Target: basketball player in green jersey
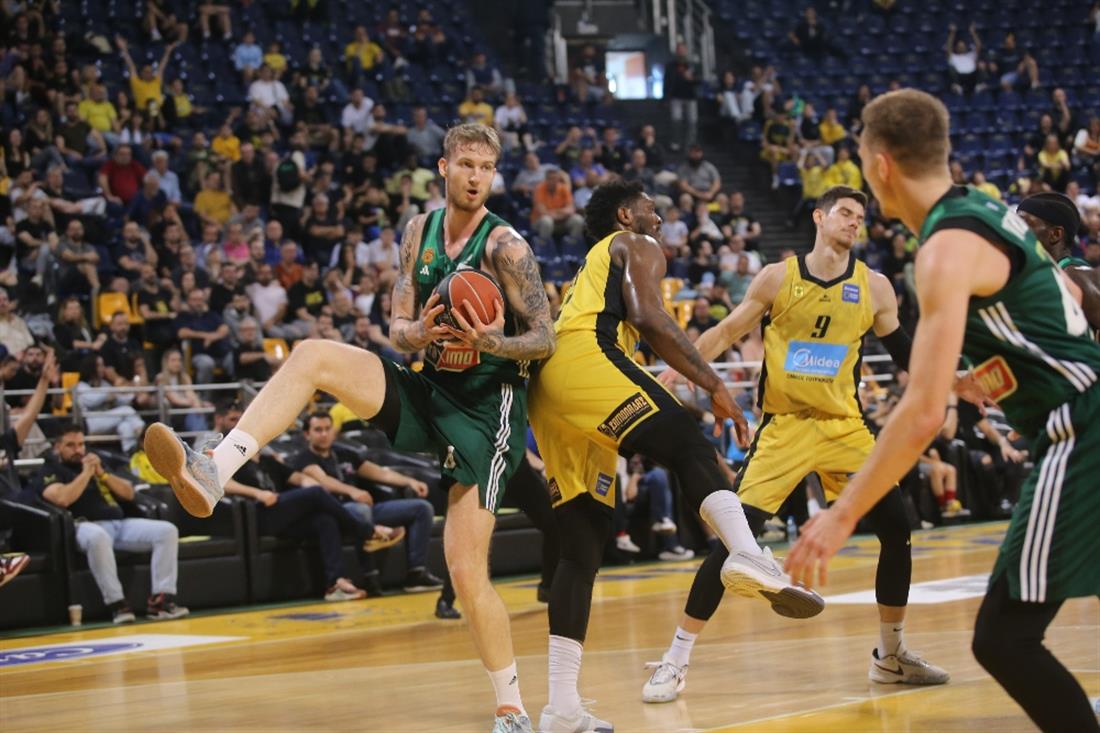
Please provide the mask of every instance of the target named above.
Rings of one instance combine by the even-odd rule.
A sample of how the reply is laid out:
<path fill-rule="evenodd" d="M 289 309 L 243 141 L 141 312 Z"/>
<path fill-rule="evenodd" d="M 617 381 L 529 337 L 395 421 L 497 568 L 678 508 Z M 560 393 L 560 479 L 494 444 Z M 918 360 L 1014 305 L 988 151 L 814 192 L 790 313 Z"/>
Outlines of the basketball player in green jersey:
<path fill-rule="evenodd" d="M 359 348 L 324 340 L 303 340 L 248 407 L 237 426 L 214 449 L 211 457 L 189 450 L 168 427 L 157 423 L 148 430 L 145 446 L 152 464 L 165 476 L 183 505 L 194 515 L 209 516 L 230 477 L 262 447 L 289 427 L 316 391 L 329 392 L 363 418 L 386 431 L 397 449 L 436 453 L 442 464 L 444 480 L 450 482 L 448 516 L 444 532 L 444 550 L 457 595 L 468 614 L 473 641 L 497 693 L 497 712 L 492 733 L 531 733 L 533 727 L 521 701 L 506 607 L 488 579 L 488 550 L 503 489 L 525 452 L 527 363 L 553 353 L 555 340 L 548 302 L 535 259 L 528 245 L 507 223 L 484 208 L 501 149 L 496 131 L 480 124 L 461 124 L 448 131 L 438 172 L 446 181 L 446 208 L 413 218 L 403 233 L 398 278 L 394 286 L 390 340 L 403 353 L 427 352 L 424 372 L 415 373 Z M 434 289 L 442 278 L 464 265 L 481 269 L 496 277 L 505 295 L 506 308 L 497 310 L 493 323 L 481 323 L 471 311 L 455 314 L 459 331 L 440 325 L 436 320 L 444 310 Z"/>
<path fill-rule="evenodd" d="M 1072 256 L 1071 245 L 1075 240 L 1081 223 L 1080 214 L 1074 202 L 1063 194 L 1055 192 L 1042 192 L 1027 197 L 1017 206 L 1017 212 L 1028 225 L 1038 240 L 1067 275 L 1082 290 L 1082 308 L 1094 333 L 1100 332 L 1100 273 L 1085 260 Z"/>
<path fill-rule="evenodd" d="M 1077 679 L 1042 645 L 1044 633 L 1066 598 L 1100 595 L 1100 494 L 1095 483 L 1100 466 L 1100 346 L 1086 337 L 1088 324 L 1078 302 L 1081 290 L 1066 277 L 1016 212 L 973 189 L 953 186 L 948 169 L 948 112 L 941 102 L 924 92 L 906 89 L 879 96 L 864 109 L 860 151 L 864 175 L 887 217 L 899 218 L 923 242 L 915 263 L 920 313 L 909 364 L 909 383 L 869 457 L 833 507 L 812 519 L 785 563 L 793 580 L 825 583 L 827 561 L 842 547 L 858 520 L 911 468 L 942 424 L 960 353 L 972 362 L 990 397 L 1001 405 L 1010 424 L 1030 439 L 1037 467 L 1025 482 L 978 615 L 972 647 L 975 656 L 1043 731 L 1098 731 L 1097 718 Z"/>

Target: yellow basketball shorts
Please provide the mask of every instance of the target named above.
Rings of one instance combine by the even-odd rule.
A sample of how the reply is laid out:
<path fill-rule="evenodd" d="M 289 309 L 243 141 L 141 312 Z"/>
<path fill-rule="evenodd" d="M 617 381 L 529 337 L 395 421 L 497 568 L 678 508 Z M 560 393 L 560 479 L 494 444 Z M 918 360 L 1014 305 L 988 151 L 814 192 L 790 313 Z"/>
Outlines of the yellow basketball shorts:
<path fill-rule="evenodd" d="M 529 420 L 542 457 L 545 463 L 551 500 L 557 506 L 585 493 L 609 507 L 614 507 L 617 456 L 623 440 L 640 425 L 664 409 L 679 408 L 679 403 L 663 386 L 618 348 L 601 349 L 591 334 L 562 334 L 553 356 L 535 372 L 528 389 Z"/>
<path fill-rule="evenodd" d="M 734 486 L 743 503 L 771 514 L 776 512 L 805 476 L 817 472 L 828 501 L 834 501 L 847 484 L 852 475 L 860 469 L 874 447 L 874 437 L 861 417 L 830 417 L 811 411 L 788 414 L 765 414 Z"/>

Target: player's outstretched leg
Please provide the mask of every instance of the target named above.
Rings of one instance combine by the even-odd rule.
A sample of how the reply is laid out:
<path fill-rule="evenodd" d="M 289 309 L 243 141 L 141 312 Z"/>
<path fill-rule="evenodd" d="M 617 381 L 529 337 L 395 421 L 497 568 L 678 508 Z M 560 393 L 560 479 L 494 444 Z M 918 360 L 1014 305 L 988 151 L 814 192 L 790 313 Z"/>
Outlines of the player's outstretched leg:
<path fill-rule="evenodd" d="M 364 419 L 371 419 L 382 409 L 386 391 L 385 373 L 380 359 L 370 352 L 344 344 L 322 340 L 307 340 L 298 344 L 287 361 L 273 376 L 248 406 L 236 427 L 213 450 L 212 457 L 191 449 L 166 424 L 154 423 L 146 433 L 145 449 L 154 468 L 168 481 L 181 504 L 189 513 L 201 517 L 209 516 L 224 493 L 224 485 L 258 450 L 287 429 L 318 390 L 330 393 Z"/>
<path fill-rule="evenodd" d="M 824 608 L 824 600 L 813 591 L 792 582 L 768 549 L 761 550 L 749 526 L 744 509 L 736 493 L 729 490 L 728 483 L 717 463 L 718 459 L 713 446 L 703 437 L 691 416 L 683 408 L 665 409 L 639 426 L 624 439 L 623 451 L 640 453 L 662 464 L 675 474 L 689 504 L 717 534 L 729 554 L 721 569 L 721 581 L 731 592 L 745 597 L 767 600 L 777 614 L 795 618 L 806 618 L 819 614 Z"/>

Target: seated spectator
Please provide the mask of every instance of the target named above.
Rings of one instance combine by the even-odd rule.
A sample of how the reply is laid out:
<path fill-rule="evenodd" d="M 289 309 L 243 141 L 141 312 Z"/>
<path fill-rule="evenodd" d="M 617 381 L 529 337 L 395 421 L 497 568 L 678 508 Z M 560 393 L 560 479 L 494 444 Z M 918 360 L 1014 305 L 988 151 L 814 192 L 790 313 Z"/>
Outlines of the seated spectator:
<path fill-rule="evenodd" d="M 161 188 L 158 174 L 154 171 L 150 171 L 145 174 L 141 188 L 130 203 L 127 213 L 128 219 L 143 228 L 149 230 L 159 225 L 162 219 L 164 210 L 169 202 L 167 196 Z M 84 200 L 94 205 L 103 200 L 98 197 Z M 86 213 L 78 209 L 75 213 Z"/>
<path fill-rule="evenodd" d="M 144 427 L 144 422 L 133 407 L 134 393 L 113 389 L 106 376 L 106 369 L 102 357 L 92 353 L 84 358 L 79 369 L 80 378 L 73 390 L 73 399 L 79 408 L 90 433 L 100 435 L 112 433 L 118 435 L 123 453 L 133 449 Z"/>
<path fill-rule="evenodd" d="M 837 151 L 835 162 L 826 169 L 825 176 L 825 187 L 830 188 L 836 186 L 847 186 L 858 190 L 862 189 L 863 183 L 862 174 L 859 167 L 851 158 L 851 154 L 847 147 L 842 147 Z"/>
<path fill-rule="evenodd" d="M 352 328 L 344 333 L 346 343 L 378 354 L 398 363 L 404 363 L 404 356 L 397 351 L 379 326 L 372 322 L 369 315 L 360 312 L 354 321 Z"/>
<path fill-rule="evenodd" d="M 568 180 L 563 172 L 556 167 L 546 171 L 545 179 L 534 188 L 531 222 L 537 233 L 545 239 L 549 239 L 557 235 L 566 234 L 579 237 L 583 232 L 584 220 L 575 210 Z"/>
<path fill-rule="evenodd" d="M 435 179 L 437 175 L 436 171 L 427 168 L 420 165 L 417 156 L 411 152 L 404 160 L 404 166 L 393 174 L 386 182 L 386 192 L 392 196 L 400 195 L 400 182 L 402 177 L 407 176 L 411 179 L 410 196 L 418 202 L 424 202 L 427 198 L 427 183 Z"/>
<path fill-rule="evenodd" d="M 133 159 L 132 148 L 126 144 L 117 146 L 111 158 L 99 169 L 98 182 L 107 201 L 118 206 L 128 206 L 141 188 L 146 170 L 141 164 Z"/>
<path fill-rule="evenodd" d="M 288 304 L 285 322 L 297 325 L 305 325 L 311 330 L 315 322 L 327 303 L 327 297 L 325 289 L 320 280 L 320 268 L 316 261 L 310 260 L 304 263 L 301 279 L 291 287 L 287 289 Z"/>
<path fill-rule="evenodd" d="M 15 228 L 15 256 L 17 271 L 21 277 L 37 277 L 39 282 L 45 283 L 45 277 L 51 270 L 52 252 L 58 244 L 58 238 L 54 226 L 49 217 L 48 198 L 32 198 L 27 204 L 27 217 L 18 223 Z"/>
<path fill-rule="evenodd" d="M 108 324 L 108 337 L 103 343 L 98 352 L 104 363 L 107 383 L 117 386 L 134 382 L 137 375 L 135 365 L 137 361 L 142 361 L 142 372 L 144 372 L 143 349 L 141 342 L 132 337 L 128 314 L 121 310 L 111 315 Z"/>
<path fill-rule="evenodd" d="M 817 153 L 824 167 L 832 164 L 835 156 L 833 147 L 823 141 L 820 129 L 820 124 L 817 118 L 814 106 L 807 102 L 803 107 L 802 118 L 797 129 L 797 140 L 802 151 L 811 150 Z"/>
<path fill-rule="evenodd" d="M 495 97 L 504 91 L 504 80 L 499 70 L 488 63 L 486 54 L 482 51 L 477 51 L 468 63 L 465 75 L 467 90 L 471 90 L 475 87 L 479 87 L 486 93 Z"/>
<path fill-rule="evenodd" d="M 666 209 L 661 228 L 661 241 L 667 258 L 670 259 L 688 254 L 685 250 L 687 248 L 689 231 L 685 223 L 681 220 L 679 207 L 670 206 Z"/>
<path fill-rule="evenodd" d="M 166 351 L 161 359 L 161 371 L 155 376 L 155 385 L 165 388 L 162 393 L 172 409 L 183 409 L 191 410 L 182 416 L 183 429 L 190 432 L 207 431 L 208 425 L 205 413 L 193 411 L 211 407 L 211 403 L 201 399 L 192 387 L 191 377 L 184 369 L 182 354 L 179 350 L 174 348 Z"/>
<path fill-rule="evenodd" d="M 993 61 L 989 65 L 989 72 L 1000 80 L 1001 87 L 1005 92 L 1023 88 L 1034 89 L 1039 86 L 1039 71 L 1037 61 L 1028 49 L 1020 49 L 1017 44 L 1016 34 L 1012 31 L 1008 31 L 1001 46 L 996 50 Z"/>
<path fill-rule="evenodd" d="M 779 188 L 778 170 L 780 163 L 790 160 L 790 146 L 794 133 L 786 115 L 773 112 L 768 117 L 763 127 L 760 158 L 770 165 L 772 172 L 772 190 Z"/>
<path fill-rule="evenodd" d="M 561 167 L 565 170 L 571 170 L 580 156 L 584 134 L 580 127 L 576 126 L 572 126 L 567 131 L 565 135 L 555 148 L 555 154 Z"/>
<path fill-rule="evenodd" d="M 707 203 L 698 203 L 695 209 L 695 226 L 689 234 L 689 244 L 693 251 L 697 251 L 701 242 L 706 241 L 716 245 L 724 241 L 724 236 L 715 221 L 711 219 Z"/>
<path fill-rule="evenodd" d="M 725 71 L 716 94 L 719 107 L 719 116 L 725 123 L 724 131 L 728 129 L 736 131 L 740 124 L 751 119 L 753 114 L 752 96 L 745 94 L 742 86 L 738 84 L 734 71 Z"/>
<path fill-rule="evenodd" d="M 155 268 L 150 263 L 144 263 L 141 268 L 137 294 L 139 313 L 143 321 L 143 339 L 153 345 L 154 352 L 161 351 L 175 341 L 176 334 L 173 322 L 176 317 L 176 295 L 171 289 L 167 288 L 157 276 Z"/>
<path fill-rule="evenodd" d="M 127 41 L 121 36 L 116 34 L 115 42 L 126 65 L 130 78 L 130 87 L 136 111 L 143 113 L 152 109 L 158 109 L 163 102 L 163 76 L 173 52 L 177 47 L 179 43 L 170 43 L 166 45 L 163 55 L 155 70 L 151 64 L 145 63 L 138 69 L 129 53 Z"/>
<path fill-rule="evenodd" d="M 628 478 L 623 493 L 628 514 L 632 514 L 638 503 L 648 504 L 650 528 L 658 537 L 659 554 L 658 558 L 662 561 L 691 560 L 694 556 L 694 552 L 683 548 L 678 539 L 676 524 L 672 521 L 674 499 L 666 470 L 649 462 L 640 455 L 634 455 L 628 463 Z"/>
<path fill-rule="evenodd" d="M 270 337 L 294 340 L 308 335 L 312 322 L 301 319 L 287 319 L 288 299 L 287 292 L 279 280 L 275 279 L 272 266 L 264 262 L 258 268 L 255 281 L 246 287 L 246 291 L 255 308 L 256 316 L 263 328 L 263 333 Z M 296 252 L 296 246 L 291 242 L 284 245 L 285 251 L 292 247 Z"/>
<path fill-rule="evenodd" d="M 163 150 L 156 150 L 152 155 L 153 170 L 158 178 L 158 187 L 170 203 L 180 204 L 182 197 L 178 175 L 169 168 L 169 154 Z"/>
<path fill-rule="evenodd" d="M 308 51 L 305 65 L 296 72 L 296 86 L 314 87 L 322 99 L 330 99 L 338 104 L 342 104 L 350 97 L 342 81 L 334 76 L 330 68 L 325 64 L 323 55 L 320 48 L 314 46 Z"/>
<path fill-rule="evenodd" d="M 585 186 L 589 173 L 595 174 L 597 184 L 605 182 L 610 178 L 607 169 L 601 164 L 595 161 L 595 153 L 590 147 L 581 151 L 575 164 L 570 172 L 570 178 L 574 189 Z"/>
<path fill-rule="evenodd" d="M 427 110 L 424 106 L 418 106 L 413 109 L 413 125 L 406 131 L 406 138 L 410 147 L 422 161 L 436 161 L 442 154 L 442 143 L 446 132 L 442 128 L 429 118 Z"/>
<path fill-rule="evenodd" d="M 400 248 L 396 238 L 396 230 L 390 226 L 385 226 L 380 230 L 379 237 L 371 241 L 367 247 L 367 265 L 375 270 L 381 279 L 392 276 L 391 271 L 394 275 L 399 266 Z"/>
<path fill-rule="evenodd" d="M 241 75 L 242 82 L 246 85 L 250 84 L 256 72 L 263 63 L 263 51 L 256 41 L 254 33 L 250 30 L 243 34 L 241 43 L 237 45 L 232 54 L 232 59 L 235 68 Z"/>
<path fill-rule="evenodd" d="M 149 619 L 176 619 L 187 615 L 189 610 L 176 604 L 178 530 L 172 523 L 156 520 L 124 517 L 120 502 L 133 501 L 134 489 L 130 481 L 106 470 L 99 456 L 86 450 L 84 432 L 77 426 L 69 426 L 56 437 L 54 448 L 37 476 L 35 490 L 44 501 L 69 510 L 76 520 L 76 543 L 86 555 L 89 567 L 115 623 L 133 622 L 135 618 L 125 599 L 118 577 L 114 548 L 140 552 L 151 551 L 152 595 L 148 598 L 146 612 Z"/>
<path fill-rule="evenodd" d="M 1090 117 L 1087 127 L 1080 128 L 1076 134 L 1073 144 L 1073 156 L 1075 164 L 1088 169 L 1091 173 L 1093 179 L 1094 187 L 1100 185 L 1100 116 L 1094 116 Z"/>
<path fill-rule="evenodd" d="M 440 209 L 445 208 L 446 202 L 439 181 L 433 180 L 427 184 L 428 197 L 423 206 L 424 213 L 428 213 Z"/>
<path fill-rule="evenodd" d="M 407 27 L 396 7 L 390 7 L 383 21 L 376 30 L 376 35 L 388 56 L 393 60 L 395 70 L 407 64 L 403 57 L 404 45 Z"/>
<path fill-rule="evenodd" d="M 225 234 L 224 238 L 216 250 L 223 255 L 223 270 L 226 265 L 243 266 L 249 261 L 251 244 L 250 240 L 246 238 L 242 224 L 231 219 L 224 228 Z M 259 241 L 262 235 L 259 229 L 253 229 L 252 241 Z"/>
<path fill-rule="evenodd" d="M 382 594 L 377 570 L 365 547 L 376 528 L 351 516 L 336 499 L 318 485 L 290 489 L 288 482 L 294 471 L 273 457 L 257 455 L 242 467 L 226 485 L 226 494 L 241 496 L 255 500 L 259 534 L 297 539 L 314 539 L 318 544 L 326 579 L 325 600 L 330 602 L 353 600 Z M 346 576 L 342 551 L 342 538 L 344 534 L 354 538 L 367 590 L 358 589 Z M 234 429 L 241 414 L 240 406 L 233 404 L 215 409 L 215 430 L 223 433 Z"/>
<path fill-rule="evenodd" d="M 301 252 L 295 242 L 286 239 L 280 247 L 280 260 L 275 266 L 273 272 L 279 283 L 284 289 L 291 287 L 300 280 L 303 268 Z M 257 281 L 261 280 L 259 272 L 257 272 Z"/>
<path fill-rule="evenodd" d="M 72 219 L 67 226 L 65 235 L 61 239 L 56 250 L 56 257 L 60 264 L 58 286 L 61 293 L 92 293 L 93 297 L 100 290 L 100 282 L 97 269 L 100 259 L 99 254 L 93 246 L 84 240 L 84 226 L 80 219 Z"/>
<path fill-rule="evenodd" d="M 143 18 L 143 28 L 151 41 L 158 42 L 163 38 L 182 42 L 186 40 L 188 33 L 188 28 L 186 24 L 180 22 L 164 0 L 145 0 L 145 14 Z"/>
<path fill-rule="evenodd" d="M 194 202 L 194 211 L 203 223 L 216 225 L 219 229 L 227 223 L 230 217 L 237 213 L 229 193 L 224 188 L 221 172 L 212 171 L 204 177 L 202 190 L 196 195 Z"/>
<path fill-rule="evenodd" d="M 848 55 L 841 47 L 832 41 L 830 31 L 819 21 L 814 6 L 807 6 L 802 18 L 788 35 L 789 41 L 802 52 L 812 59 L 820 62 L 828 54 L 843 59 L 847 59 Z"/>
<path fill-rule="evenodd" d="M 373 151 L 377 158 L 378 166 L 384 169 L 392 169 L 405 160 L 408 154 L 407 129 L 404 125 L 391 123 L 386 121 L 387 109 L 383 104 L 376 104 L 371 110 L 371 120 L 366 131 L 366 147 L 369 151 Z"/>
<path fill-rule="evenodd" d="M 353 40 L 346 45 L 344 53 L 344 58 L 349 74 L 354 78 L 361 77 L 364 72 L 369 72 L 384 61 L 385 55 L 381 47 L 371 40 L 367 28 L 360 24 L 354 30 Z"/>
<path fill-rule="evenodd" d="M 233 163 L 237 162 L 240 158 L 240 152 L 241 140 L 234 133 L 230 124 L 226 122 L 219 128 L 217 133 L 211 141 L 211 149 L 221 160 Z"/>
<path fill-rule="evenodd" d="M 545 179 L 546 173 L 550 166 L 541 162 L 537 154 L 529 152 L 524 155 L 523 166 L 517 173 L 512 185 L 512 192 L 525 198 L 529 201 L 533 195 L 535 187 Z"/>
<path fill-rule="evenodd" d="M 274 371 L 280 366 L 285 357 L 266 352 L 258 321 L 247 315 L 239 323 L 234 347 L 235 375 L 238 380 L 250 380 L 254 382 L 266 382 Z"/>
<path fill-rule="evenodd" d="M 233 203 L 242 212 L 254 206 L 258 218 L 259 210 L 266 207 L 270 200 L 272 183 L 271 176 L 264 166 L 262 157 L 257 155 L 255 145 L 245 140 L 240 147 L 240 159 L 231 165 L 229 177 Z"/>
<path fill-rule="evenodd" d="M 190 275 L 195 279 L 194 286 L 202 290 L 210 287 L 210 277 L 207 271 L 199 266 L 199 262 L 195 248 L 188 244 L 183 244 L 179 250 L 178 264 L 172 271 L 171 278 L 177 287 L 181 287 L 185 276 Z"/>
<path fill-rule="evenodd" d="M 335 207 L 330 206 L 329 197 L 324 194 L 314 195 L 309 212 L 303 220 L 304 235 L 302 244 L 305 255 L 309 260 L 327 263 L 333 248 L 345 237 L 345 230 Z"/>
<path fill-rule="evenodd" d="M 466 99 L 459 105 L 458 112 L 459 117 L 465 122 L 476 122 L 486 126 L 493 126 L 494 110 L 484 99 L 484 91 L 479 86 L 472 86 L 469 91 Z"/>
<path fill-rule="evenodd" d="M 131 280 L 136 280 L 139 276 L 144 265 L 149 264 L 155 267 L 157 262 L 157 256 L 153 248 L 148 234 L 135 222 L 131 221 L 123 226 L 121 240 L 115 250 L 114 260 L 122 274 Z"/>
<path fill-rule="evenodd" d="M 275 79 L 281 78 L 287 69 L 288 64 L 286 56 L 282 52 L 282 46 L 279 41 L 273 40 L 268 44 L 263 57 L 263 65 L 269 66 L 272 70 Z"/>
<path fill-rule="evenodd" d="M 718 320 L 713 315 L 710 310 L 711 306 L 709 300 L 704 297 L 697 297 L 693 306 L 691 317 L 688 322 L 686 328 L 690 329 L 694 328 L 701 334 L 718 324 Z"/>
<path fill-rule="evenodd" d="M 406 547 L 408 572 L 402 586 L 408 592 L 442 589 L 443 582 L 426 569 L 427 553 L 434 513 L 431 504 L 422 498 L 381 500 L 376 502 L 372 494 L 346 482 L 357 479 L 408 489 L 419 497 L 427 496 L 428 488 L 423 482 L 367 460 L 348 466 L 334 447 L 335 435 L 332 418 L 325 412 L 314 412 L 306 419 L 305 432 L 307 447 L 291 458 L 289 464 L 297 473 L 297 485 L 318 484 L 342 501 L 346 511 L 367 525 L 383 524 L 387 527 L 407 527 Z"/>
<path fill-rule="evenodd" d="M 25 320 L 15 312 L 15 308 L 5 288 L 0 288 L 0 344 L 7 348 L 7 353 L 20 358 L 24 350 L 33 344 L 35 340 L 28 327 Z"/>
<path fill-rule="evenodd" d="M 973 45 L 969 47 L 963 39 L 956 40 L 956 26 L 951 22 L 947 41 L 944 48 L 947 55 L 948 69 L 948 80 L 955 94 L 972 93 L 985 80 L 986 66 L 980 56 L 982 45 L 974 24 L 968 26 Z"/>
<path fill-rule="evenodd" d="M 504 148 L 509 151 L 519 148 L 521 144 L 528 148 L 533 141 L 527 131 L 528 117 L 515 92 L 510 91 L 505 96 L 503 104 L 497 107 L 494 114 L 494 123 L 500 135 Z"/>
<path fill-rule="evenodd" d="M 178 340 L 190 340 L 191 348 L 191 364 L 196 382 L 204 385 L 213 382 L 215 368 L 219 366 L 228 374 L 232 374 L 233 363 L 230 330 L 221 315 L 208 310 L 206 292 L 200 288 L 195 288 L 188 293 L 186 299 L 186 308 L 179 313 L 175 321 Z"/>
<path fill-rule="evenodd" d="M 976 189 L 993 198 L 998 201 L 1002 200 L 1002 195 L 1000 189 L 993 183 L 987 180 L 983 171 L 976 171 L 972 174 L 971 181 L 971 185 Z"/>
<path fill-rule="evenodd" d="M 266 119 L 279 122 L 286 125 L 291 123 L 293 115 L 293 106 L 286 88 L 284 84 L 276 78 L 275 73 L 271 66 L 266 63 L 260 67 L 258 78 L 249 85 L 248 92 L 248 98 L 250 103 L 266 113 Z"/>
<path fill-rule="evenodd" d="M 724 264 L 719 264 L 722 270 L 717 281 L 725 287 L 733 306 L 740 304 L 743 300 L 754 276 L 750 271 L 751 261 L 749 257 L 743 256 L 736 259 L 733 270 L 727 270 Z M 720 252 L 720 263 L 721 263 L 721 250 Z"/>
<path fill-rule="evenodd" d="M 839 121 L 837 110 L 833 107 L 829 107 L 826 111 L 825 118 L 819 123 L 819 130 L 821 142 L 825 145 L 834 146 L 838 143 L 848 138 L 848 133 L 843 124 Z"/>
<path fill-rule="evenodd" d="M 788 226 L 793 228 L 799 225 L 812 212 L 818 197 L 828 188 L 825 184 L 825 162 L 819 152 L 820 148 L 812 148 L 804 151 L 799 172 L 801 181 L 801 194 L 799 202 L 788 221 Z"/>
<path fill-rule="evenodd" d="M 1071 164 L 1068 153 L 1061 147 L 1058 136 L 1054 134 L 1049 134 L 1046 139 L 1043 148 L 1038 152 L 1039 180 L 1056 192 L 1064 192 L 1066 185 L 1070 179 Z"/>
<path fill-rule="evenodd" d="M 101 84 L 94 84 L 91 88 L 89 96 L 81 101 L 78 106 L 78 112 L 79 118 L 87 123 L 98 135 L 99 139 L 105 141 L 107 145 L 117 145 L 121 125 L 116 108 L 109 100 L 107 88 Z M 98 152 L 106 154 L 108 148 L 104 145 Z M 9 169 L 8 174 L 14 177 L 14 173 Z"/>

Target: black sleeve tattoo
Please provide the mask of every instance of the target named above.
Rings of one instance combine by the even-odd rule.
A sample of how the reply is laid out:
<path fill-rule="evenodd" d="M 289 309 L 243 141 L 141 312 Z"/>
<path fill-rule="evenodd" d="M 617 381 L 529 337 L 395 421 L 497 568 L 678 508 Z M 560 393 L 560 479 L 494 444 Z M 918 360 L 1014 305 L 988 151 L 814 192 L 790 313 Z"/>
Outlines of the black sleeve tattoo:
<path fill-rule="evenodd" d="M 422 331 L 422 324 L 417 319 L 416 288 L 413 272 L 424 220 L 424 216 L 417 216 L 410 221 L 403 234 L 399 252 L 399 271 L 391 296 L 391 313 L 390 340 L 401 353 L 414 353 L 427 346 L 417 340 L 417 333 Z"/>
<path fill-rule="evenodd" d="M 487 335 L 484 351 L 515 360 L 531 360 L 547 358 L 554 352 L 555 337 L 548 299 L 536 260 L 527 242 L 512 229 L 507 229 L 498 236 L 489 257 L 504 291 L 507 306 L 515 317 L 519 333 L 515 336 Z"/>

